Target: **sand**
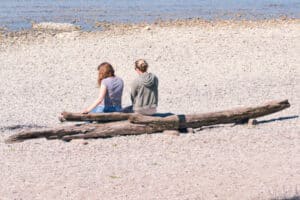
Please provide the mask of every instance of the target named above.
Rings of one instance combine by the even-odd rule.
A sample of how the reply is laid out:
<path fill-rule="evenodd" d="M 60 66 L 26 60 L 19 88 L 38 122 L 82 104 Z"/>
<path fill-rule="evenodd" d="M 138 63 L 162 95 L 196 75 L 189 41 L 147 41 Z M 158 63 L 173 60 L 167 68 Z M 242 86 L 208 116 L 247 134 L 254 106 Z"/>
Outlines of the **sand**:
<path fill-rule="evenodd" d="M 127 29 L 114 29 L 97 33 L 81 31 L 48 33 L 37 32 L 23 33 L 11 33 L 1 37 L 0 54 L 0 108 L 1 112 L 0 125 L 0 199 L 177 199 L 268 199 L 281 196 L 293 196 L 299 191 L 300 179 L 300 26 L 299 20 L 283 20 L 272 22 L 253 22 L 204 24 L 158 25 L 139 26 Z M 191 113 L 215 111 L 240 106 L 254 106 L 270 100 L 289 99 L 292 107 L 284 111 L 258 119 L 259 124 L 255 126 L 239 125 L 222 125 L 206 128 L 178 136 L 160 134 L 118 137 L 83 141 L 75 140 L 68 143 L 56 140 L 37 139 L 15 144 L 5 144 L 4 140 L 13 133 L 30 128 L 60 126 L 56 115 L 63 110 L 77 112 L 89 105 L 97 96 L 96 80 L 97 76 L 96 66 L 104 61 L 110 61 L 115 68 L 117 75 L 123 78 L 125 85 L 123 105 L 130 105 L 129 92 L 130 84 L 136 76 L 133 67 L 134 61 L 140 58 L 146 59 L 150 65 L 150 70 L 160 78 L 158 112 Z"/>

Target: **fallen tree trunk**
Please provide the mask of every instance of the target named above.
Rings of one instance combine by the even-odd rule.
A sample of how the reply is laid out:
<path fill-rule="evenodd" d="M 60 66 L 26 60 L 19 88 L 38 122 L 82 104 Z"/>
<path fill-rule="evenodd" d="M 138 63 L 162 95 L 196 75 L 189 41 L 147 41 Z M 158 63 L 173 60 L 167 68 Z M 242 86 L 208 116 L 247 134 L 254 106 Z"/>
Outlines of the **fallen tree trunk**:
<path fill-rule="evenodd" d="M 110 113 L 102 113 L 98 114 L 94 113 L 84 114 L 79 113 L 63 112 L 61 117 L 59 118 L 61 122 L 66 121 L 91 121 L 106 122 L 119 121 L 128 120 L 129 118 L 133 113 L 122 113 L 118 112 Z"/>
<path fill-rule="evenodd" d="M 11 142 L 22 141 L 28 139 L 44 137 L 50 139 L 61 139 L 67 141 L 74 139 L 82 139 L 110 137 L 120 135 L 137 135 L 147 133 L 147 134 L 159 132 L 166 130 L 177 130 L 183 128 L 198 128 L 204 126 L 208 126 L 217 124 L 234 123 L 244 122 L 248 120 L 277 112 L 286 108 L 291 107 L 287 99 L 283 101 L 273 101 L 257 107 L 240 108 L 217 112 L 188 115 L 174 115 L 167 117 L 153 117 L 134 114 L 129 114 L 129 120 L 124 121 L 112 122 L 102 124 L 96 123 L 84 124 L 60 127 L 59 128 L 35 130 L 31 131 L 24 131 L 14 135 L 10 136 L 6 142 L 11 143 Z M 99 114 L 99 116 L 116 116 L 120 114 L 116 113 L 108 115 Z"/>
<path fill-rule="evenodd" d="M 118 135 L 128 135 L 132 134 L 136 135 L 140 134 L 147 133 L 159 132 L 161 130 L 157 130 L 150 128 L 145 125 L 141 125 L 133 124 L 128 121 L 121 121 L 119 122 L 114 122 L 102 124 L 96 124 L 98 123 L 90 124 L 82 124 L 69 126 L 65 126 L 56 128 L 44 129 L 30 131 L 26 131 L 10 136 L 5 142 L 10 143 L 23 141 L 27 139 L 39 138 L 44 137 L 48 139 L 61 139 L 67 141 L 74 139 L 76 139 L 83 138 L 81 139 L 97 138 L 101 137 L 102 138 L 110 137 Z"/>
<path fill-rule="evenodd" d="M 253 119 L 270 114 L 280 111 L 286 108 L 291 107 L 287 99 L 282 101 L 272 101 L 257 107 L 239 108 L 228 110 L 216 112 L 206 113 L 201 114 L 181 115 L 173 115 L 168 117 L 162 118 L 145 116 L 141 115 L 131 115 L 129 119 L 131 123 L 140 124 L 144 124 L 150 126 L 165 126 L 166 124 L 175 126 L 181 128 L 195 128 L 212 125 L 218 124 L 237 123 L 246 123 L 249 119 Z"/>

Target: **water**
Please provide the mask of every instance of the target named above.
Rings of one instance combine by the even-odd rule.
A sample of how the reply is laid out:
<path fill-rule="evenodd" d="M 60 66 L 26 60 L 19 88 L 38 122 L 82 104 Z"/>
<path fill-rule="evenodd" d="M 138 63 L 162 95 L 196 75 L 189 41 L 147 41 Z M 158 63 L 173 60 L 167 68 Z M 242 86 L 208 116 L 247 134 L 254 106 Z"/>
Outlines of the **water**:
<path fill-rule="evenodd" d="M 27 29 L 31 27 L 31 22 L 44 22 L 46 21 L 71 23 L 82 26 L 84 30 L 91 30 L 97 21 L 129 23 L 150 22 L 160 19 L 164 20 L 169 19 L 201 18 L 210 20 L 215 19 L 231 19 L 239 15 L 246 19 L 255 19 L 276 18 L 284 15 L 293 18 L 300 18 L 300 0 L 0 0 L 0 27 L 4 27 L 10 30 L 14 30 Z"/>

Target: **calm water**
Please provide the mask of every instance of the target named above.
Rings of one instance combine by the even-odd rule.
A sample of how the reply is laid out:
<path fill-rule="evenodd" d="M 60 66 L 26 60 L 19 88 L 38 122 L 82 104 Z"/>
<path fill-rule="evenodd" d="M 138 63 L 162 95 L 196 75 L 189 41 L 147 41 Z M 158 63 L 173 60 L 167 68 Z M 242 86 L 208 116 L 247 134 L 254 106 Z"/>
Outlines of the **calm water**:
<path fill-rule="evenodd" d="M 227 19 L 232 19 L 239 13 L 243 18 L 254 19 L 275 18 L 284 15 L 294 18 L 300 18 L 300 0 L 138 0 L 48 0 L 0 0 L 0 27 L 4 27 L 10 30 L 29 29 L 32 21 L 39 22 L 49 21 L 58 22 L 66 22 L 80 25 L 86 30 L 92 30 L 96 21 L 119 22 L 128 23 L 135 22 L 152 22 L 159 19 L 184 19 L 193 17 L 197 17 L 205 19 L 214 19 L 218 18 Z"/>

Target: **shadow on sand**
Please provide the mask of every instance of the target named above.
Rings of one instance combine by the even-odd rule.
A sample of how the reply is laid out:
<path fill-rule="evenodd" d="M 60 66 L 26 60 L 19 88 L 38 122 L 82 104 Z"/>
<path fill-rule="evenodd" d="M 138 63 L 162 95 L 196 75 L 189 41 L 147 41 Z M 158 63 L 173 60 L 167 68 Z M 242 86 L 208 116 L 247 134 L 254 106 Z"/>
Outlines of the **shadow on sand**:
<path fill-rule="evenodd" d="M 26 129 L 41 128 L 46 128 L 46 126 L 42 126 L 34 124 L 25 124 L 21 125 L 17 124 L 17 125 L 6 126 L 4 127 L 0 127 L 0 129 L 5 130 L 13 130 Z"/>
<path fill-rule="evenodd" d="M 299 118 L 299 116 L 297 115 L 292 115 L 294 116 L 281 117 L 267 120 L 263 120 L 256 122 L 259 124 L 269 123 L 277 121 L 281 121 L 293 119 Z"/>
<path fill-rule="evenodd" d="M 277 198 L 273 198 L 270 200 L 300 200 L 300 196 L 296 195 L 297 196 L 289 197 Z"/>

